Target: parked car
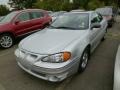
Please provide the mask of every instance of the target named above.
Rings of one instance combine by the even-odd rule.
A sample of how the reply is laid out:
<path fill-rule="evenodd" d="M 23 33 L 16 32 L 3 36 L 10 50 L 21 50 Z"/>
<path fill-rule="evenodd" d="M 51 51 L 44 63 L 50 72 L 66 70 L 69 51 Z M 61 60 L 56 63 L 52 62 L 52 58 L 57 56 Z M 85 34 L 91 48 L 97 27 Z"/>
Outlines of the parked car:
<path fill-rule="evenodd" d="M 18 48 L 15 52 L 17 62 L 20 67 L 27 72 L 39 78 L 50 81 L 54 82 L 61 81 L 73 74 L 77 72 L 83 72 L 86 67 L 91 54 L 97 46 L 104 38 L 106 32 L 107 26 L 107 21 L 93 11 L 87 11 L 89 12 L 84 11 L 86 12 L 74 12 L 66 13 L 59 17 L 48 27 L 43 30 L 32 35 L 28 37 L 21 41 Z"/>
<path fill-rule="evenodd" d="M 9 48 L 13 45 L 16 38 L 24 35 L 30 33 L 37 31 L 44 28 L 45 27 L 50 23 L 52 19 L 51 18 L 46 11 L 38 9 L 26 9 L 28 10 L 24 10 L 16 11 L 12 12 L 3 18 L 0 23 L 0 47 L 5 48 Z"/>
<path fill-rule="evenodd" d="M 115 65 L 114 72 L 114 86 L 113 90 L 120 90 L 120 47 L 119 45 L 118 51 L 116 57 Z"/>
<path fill-rule="evenodd" d="M 102 8 L 97 8 L 96 11 L 97 12 L 101 14 L 105 19 L 106 17 L 106 19 L 108 22 L 108 27 L 112 27 L 113 24 L 115 20 L 115 14 L 116 16 L 114 9 L 111 7 L 104 7 Z"/>
<path fill-rule="evenodd" d="M 111 8 L 113 13 L 114 18 L 118 13 L 118 8 L 113 6 L 104 6 L 110 8 Z"/>
<path fill-rule="evenodd" d="M 52 17 L 52 21 L 56 20 L 57 16 L 58 18 L 59 16 L 64 14 L 65 13 L 67 12 L 65 11 L 57 11 L 59 12 L 55 12 L 49 15 Z"/>

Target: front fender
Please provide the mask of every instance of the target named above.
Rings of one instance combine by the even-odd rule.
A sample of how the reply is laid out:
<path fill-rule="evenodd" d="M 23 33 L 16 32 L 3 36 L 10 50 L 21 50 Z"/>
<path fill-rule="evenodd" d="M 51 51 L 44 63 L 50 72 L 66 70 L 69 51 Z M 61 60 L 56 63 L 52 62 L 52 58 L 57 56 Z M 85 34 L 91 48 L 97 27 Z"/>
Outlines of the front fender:
<path fill-rule="evenodd" d="M 71 43 L 64 51 L 70 51 L 72 56 L 71 58 L 80 58 L 82 54 L 85 49 L 89 44 L 89 41 L 88 36 L 86 37 L 81 38 L 83 39 L 78 39 Z"/>

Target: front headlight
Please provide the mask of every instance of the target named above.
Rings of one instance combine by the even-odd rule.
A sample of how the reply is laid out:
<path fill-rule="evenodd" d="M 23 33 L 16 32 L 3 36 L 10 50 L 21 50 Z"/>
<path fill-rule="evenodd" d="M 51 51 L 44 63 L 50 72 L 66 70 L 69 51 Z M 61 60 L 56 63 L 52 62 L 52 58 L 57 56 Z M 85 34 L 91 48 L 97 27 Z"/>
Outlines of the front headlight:
<path fill-rule="evenodd" d="M 42 58 L 41 61 L 46 62 L 55 63 L 59 63 L 64 62 L 70 60 L 71 56 L 71 53 L 69 52 L 64 52 L 60 53 L 49 55 L 45 57 Z"/>

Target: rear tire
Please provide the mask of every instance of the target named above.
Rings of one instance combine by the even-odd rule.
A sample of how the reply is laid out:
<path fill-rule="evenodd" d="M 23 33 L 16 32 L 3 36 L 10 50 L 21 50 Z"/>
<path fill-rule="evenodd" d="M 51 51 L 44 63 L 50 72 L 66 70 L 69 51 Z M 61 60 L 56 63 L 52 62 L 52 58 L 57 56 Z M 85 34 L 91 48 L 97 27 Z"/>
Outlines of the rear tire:
<path fill-rule="evenodd" d="M 88 62 L 88 61 L 90 57 L 90 48 L 87 47 L 84 51 L 80 59 L 80 61 L 78 71 L 79 73 L 84 71 L 86 69 Z"/>
<path fill-rule="evenodd" d="M 4 49 L 6 49 L 12 47 L 14 43 L 14 37 L 13 39 L 12 35 L 8 34 L 1 34 L 0 37 L 0 47 Z"/>

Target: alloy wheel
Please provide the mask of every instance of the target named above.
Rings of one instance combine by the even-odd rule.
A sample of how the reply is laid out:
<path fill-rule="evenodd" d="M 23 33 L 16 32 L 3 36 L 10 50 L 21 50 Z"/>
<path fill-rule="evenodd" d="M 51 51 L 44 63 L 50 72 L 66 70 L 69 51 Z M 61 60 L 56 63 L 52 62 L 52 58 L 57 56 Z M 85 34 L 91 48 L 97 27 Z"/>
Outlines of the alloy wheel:
<path fill-rule="evenodd" d="M 12 46 L 13 44 L 13 40 L 11 36 L 9 35 L 2 35 L 0 39 L 0 46 L 3 48 L 8 48 Z"/>

